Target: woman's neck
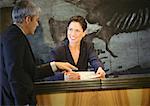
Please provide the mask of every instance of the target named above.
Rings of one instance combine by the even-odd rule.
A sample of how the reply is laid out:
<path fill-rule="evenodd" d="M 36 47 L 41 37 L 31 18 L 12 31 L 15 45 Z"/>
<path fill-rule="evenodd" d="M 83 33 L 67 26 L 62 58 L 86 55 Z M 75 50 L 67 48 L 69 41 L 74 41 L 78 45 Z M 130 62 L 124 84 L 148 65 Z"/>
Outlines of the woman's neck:
<path fill-rule="evenodd" d="M 70 44 L 69 43 L 69 47 L 73 60 L 76 65 L 77 65 L 79 57 L 80 51 L 80 45 L 78 44 L 79 45 L 74 44 L 76 45 Z"/>
<path fill-rule="evenodd" d="M 69 48 L 71 49 L 78 50 L 80 49 L 80 44 L 69 44 Z"/>

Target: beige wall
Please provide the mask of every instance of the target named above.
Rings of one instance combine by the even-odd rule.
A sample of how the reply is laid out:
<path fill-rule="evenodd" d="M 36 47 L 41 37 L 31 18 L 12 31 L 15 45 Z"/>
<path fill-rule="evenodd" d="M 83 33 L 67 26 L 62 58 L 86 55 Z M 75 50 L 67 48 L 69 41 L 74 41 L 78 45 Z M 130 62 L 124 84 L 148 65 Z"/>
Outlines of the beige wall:
<path fill-rule="evenodd" d="M 0 8 L 0 32 L 4 31 L 7 27 L 8 26 L 10 25 L 11 21 L 11 7 L 2 7 L 4 8 Z"/>

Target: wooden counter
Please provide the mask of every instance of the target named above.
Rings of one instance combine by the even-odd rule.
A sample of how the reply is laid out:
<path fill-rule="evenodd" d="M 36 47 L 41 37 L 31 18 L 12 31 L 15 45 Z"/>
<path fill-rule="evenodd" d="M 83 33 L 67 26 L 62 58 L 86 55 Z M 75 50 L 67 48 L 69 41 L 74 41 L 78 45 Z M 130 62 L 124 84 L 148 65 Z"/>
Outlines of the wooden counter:
<path fill-rule="evenodd" d="M 113 78 L 109 78 L 102 80 L 96 80 L 76 81 L 61 81 L 49 82 L 51 81 L 43 82 L 36 82 L 35 85 L 35 90 L 37 94 L 37 102 L 39 106 L 149 106 L 150 104 L 150 78 L 149 74 L 144 76 L 128 77 Z"/>

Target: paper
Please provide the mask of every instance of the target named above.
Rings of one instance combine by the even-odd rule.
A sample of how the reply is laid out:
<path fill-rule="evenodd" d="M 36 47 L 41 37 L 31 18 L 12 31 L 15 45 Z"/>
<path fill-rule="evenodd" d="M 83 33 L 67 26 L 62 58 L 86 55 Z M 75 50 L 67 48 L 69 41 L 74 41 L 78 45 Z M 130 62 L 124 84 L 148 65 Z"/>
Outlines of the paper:
<path fill-rule="evenodd" d="M 95 77 L 96 73 L 95 75 L 95 72 L 88 72 L 84 71 L 86 72 L 76 72 L 80 74 L 80 80 L 88 80 L 94 77 Z"/>
<path fill-rule="evenodd" d="M 99 78 L 99 75 L 96 75 L 94 71 L 80 71 L 75 73 L 79 73 L 80 77 L 80 80 L 90 80 Z M 69 80 L 69 76 L 66 74 L 64 74 L 64 80 L 67 81 Z"/>
<path fill-rule="evenodd" d="M 94 75 L 89 77 L 91 78 L 89 79 L 95 79 L 100 77 L 100 75 Z"/>

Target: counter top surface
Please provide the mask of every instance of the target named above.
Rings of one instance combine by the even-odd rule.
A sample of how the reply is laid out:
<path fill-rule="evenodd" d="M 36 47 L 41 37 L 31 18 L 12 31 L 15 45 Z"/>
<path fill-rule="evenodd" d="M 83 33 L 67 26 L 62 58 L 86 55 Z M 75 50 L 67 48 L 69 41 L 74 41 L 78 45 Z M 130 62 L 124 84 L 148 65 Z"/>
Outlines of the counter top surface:
<path fill-rule="evenodd" d="M 122 75 L 115 77 L 117 76 L 109 76 L 109 78 L 101 79 L 84 80 L 68 81 L 51 81 L 35 82 L 35 92 L 38 94 L 48 93 L 65 92 L 83 91 L 88 90 L 104 90 L 126 89 L 131 89 L 136 88 L 134 89 L 141 88 L 150 88 L 150 74 L 142 74 L 138 75 L 136 74 L 134 75 Z"/>

